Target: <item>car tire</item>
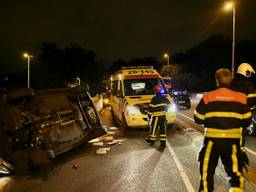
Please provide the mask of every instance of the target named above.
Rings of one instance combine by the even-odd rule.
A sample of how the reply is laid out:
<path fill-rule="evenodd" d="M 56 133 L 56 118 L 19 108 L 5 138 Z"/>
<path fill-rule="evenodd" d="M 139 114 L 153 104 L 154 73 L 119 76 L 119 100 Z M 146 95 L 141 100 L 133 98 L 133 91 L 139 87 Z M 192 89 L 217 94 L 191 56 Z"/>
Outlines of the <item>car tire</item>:
<path fill-rule="evenodd" d="M 124 113 L 122 113 L 122 117 L 121 126 L 124 130 L 128 130 L 129 128 L 129 127 L 127 123 L 125 118 Z"/>
<path fill-rule="evenodd" d="M 115 126 L 119 125 L 117 123 L 117 121 L 113 111 L 112 106 L 111 108 L 111 112 L 112 124 Z"/>
<path fill-rule="evenodd" d="M 97 115 L 93 107 L 89 106 L 86 108 L 86 113 L 88 118 L 91 125 L 94 125 L 98 123 Z"/>
<path fill-rule="evenodd" d="M 22 89 L 17 89 L 9 91 L 8 91 L 6 95 L 7 97 L 8 102 L 15 102 L 20 99 L 25 98 L 31 98 L 35 96 L 35 93 L 33 89 L 31 88 L 20 88 Z"/>

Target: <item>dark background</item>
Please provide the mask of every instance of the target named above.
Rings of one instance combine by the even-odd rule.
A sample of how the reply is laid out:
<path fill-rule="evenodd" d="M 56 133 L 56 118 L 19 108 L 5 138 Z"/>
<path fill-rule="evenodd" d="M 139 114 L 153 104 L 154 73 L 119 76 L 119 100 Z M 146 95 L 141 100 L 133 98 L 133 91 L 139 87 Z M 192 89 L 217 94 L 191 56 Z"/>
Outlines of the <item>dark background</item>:
<path fill-rule="evenodd" d="M 86 66 L 79 65 L 68 74 L 61 74 L 66 77 L 65 81 L 81 73 L 87 75 L 86 79 L 91 79 L 86 72 L 78 72 L 82 69 L 86 71 L 92 70 L 90 66 L 95 64 L 99 67 L 93 71 L 99 71 L 99 78 L 114 63 L 121 59 L 126 63 L 139 58 L 153 58 L 160 63 L 164 63 L 162 56 L 165 51 L 172 55 L 171 62 L 182 65 L 182 72 L 191 73 L 195 79 L 208 70 L 207 75 L 212 83 L 209 73 L 213 72 L 216 67 L 223 66 L 230 67 L 231 61 L 232 13 L 223 11 L 224 0 L 198 0 L 194 1 L 188 0 L 115 0 L 104 1 L 90 0 L 75 0 L 71 1 L 55 0 L 22 0 L 24 1 L 14 0 L 12 1 L 2 1 L 0 8 L 0 22 L 1 26 L 0 45 L 0 68 L 2 73 L 24 72 L 26 68 L 26 60 L 22 58 L 22 53 L 26 50 L 35 56 L 31 65 L 39 71 L 45 67 L 46 74 L 55 73 L 63 65 L 74 65 L 74 63 L 82 63 L 87 60 Z M 237 4 L 237 39 L 243 45 L 237 44 L 237 66 L 239 62 L 255 62 L 250 54 L 244 54 L 255 50 L 256 28 L 255 24 L 256 14 L 256 0 L 239 0 Z M 70 59 L 56 59 L 71 47 L 81 47 L 80 52 L 93 54 L 86 59 L 88 55 L 77 61 L 77 53 L 65 55 Z M 46 44 L 56 44 L 58 55 L 45 57 L 46 53 L 41 49 Z M 52 87 L 61 85 L 53 83 Z M 55 65 L 56 70 L 50 67 Z M 51 78 L 55 79 L 53 74 Z"/>

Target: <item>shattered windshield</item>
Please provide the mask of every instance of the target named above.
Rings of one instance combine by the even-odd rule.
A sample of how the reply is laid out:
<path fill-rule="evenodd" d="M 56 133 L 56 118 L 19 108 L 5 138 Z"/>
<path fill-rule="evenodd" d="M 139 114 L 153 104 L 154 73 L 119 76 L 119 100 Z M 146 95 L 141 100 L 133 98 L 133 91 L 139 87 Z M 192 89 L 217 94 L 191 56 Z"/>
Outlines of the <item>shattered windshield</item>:
<path fill-rule="evenodd" d="M 138 79 L 124 80 L 124 86 L 125 94 L 126 96 L 141 95 L 153 95 L 155 94 L 153 88 L 154 90 L 154 86 L 158 84 L 161 85 L 163 94 L 167 93 L 167 91 L 162 82 L 159 78 L 153 78 L 151 79 Z"/>

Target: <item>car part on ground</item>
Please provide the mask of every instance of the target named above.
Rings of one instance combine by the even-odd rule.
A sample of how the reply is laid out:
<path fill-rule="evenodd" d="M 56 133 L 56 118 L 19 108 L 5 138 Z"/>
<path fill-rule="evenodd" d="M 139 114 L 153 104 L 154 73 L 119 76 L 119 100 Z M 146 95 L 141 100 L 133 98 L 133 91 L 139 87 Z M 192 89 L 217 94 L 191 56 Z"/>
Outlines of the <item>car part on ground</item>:
<path fill-rule="evenodd" d="M 0 151 L 0 156 L 6 159 L 13 159 L 6 154 L 31 149 L 37 149 L 45 151 L 49 153 L 52 158 L 82 144 L 87 142 L 92 139 L 100 136 L 106 134 L 106 130 L 102 128 L 100 117 L 95 108 L 94 104 L 88 91 L 78 88 L 68 89 L 49 90 L 34 92 L 33 89 L 20 89 L 9 92 L 5 95 L 2 95 L 0 99 L 0 121 L 1 129 L 0 134 L 8 137 L 3 144 L 8 143 L 10 144 L 12 152 L 4 152 Z"/>

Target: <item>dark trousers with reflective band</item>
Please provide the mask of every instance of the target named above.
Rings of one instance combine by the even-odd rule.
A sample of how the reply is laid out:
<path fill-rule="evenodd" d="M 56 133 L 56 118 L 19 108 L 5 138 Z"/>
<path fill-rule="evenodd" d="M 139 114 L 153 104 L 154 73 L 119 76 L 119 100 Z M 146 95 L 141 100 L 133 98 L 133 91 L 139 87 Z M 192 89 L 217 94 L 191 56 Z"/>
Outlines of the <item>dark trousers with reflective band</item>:
<path fill-rule="evenodd" d="M 157 133 L 158 129 L 160 129 L 160 133 L 159 138 L 160 136 L 160 141 L 161 143 L 165 143 L 166 141 L 166 131 L 167 123 L 166 116 L 154 116 L 152 117 L 151 118 L 150 123 L 150 127 L 149 138 L 151 141 L 155 141 L 157 138 Z"/>
<path fill-rule="evenodd" d="M 220 138 L 222 139 L 208 138 L 206 137 L 203 145 L 199 154 L 200 170 L 201 178 L 199 191 L 210 192 L 214 191 L 214 174 L 220 157 L 226 172 L 229 178 L 229 192 L 243 192 L 244 184 L 244 179 L 242 175 L 242 166 L 240 152 L 241 152 L 240 147 L 240 139 L 232 139 Z"/>

